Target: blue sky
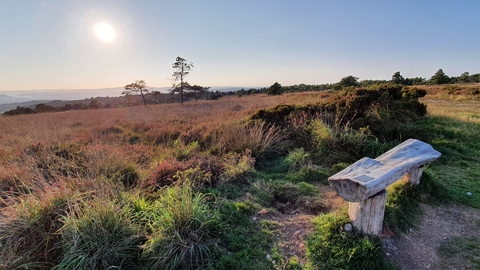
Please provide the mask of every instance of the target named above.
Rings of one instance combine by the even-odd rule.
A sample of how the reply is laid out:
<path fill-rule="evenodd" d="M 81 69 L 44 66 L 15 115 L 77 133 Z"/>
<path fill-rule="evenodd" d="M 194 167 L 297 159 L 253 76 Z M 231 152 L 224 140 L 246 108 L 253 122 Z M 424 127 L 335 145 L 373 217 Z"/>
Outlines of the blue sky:
<path fill-rule="evenodd" d="M 414 0 L 394 1 L 386 0 L 344 1 L 222 0 L 189 1 L 173 0 L 152 1 L 140 0 L 105 0 L 101 1 L 77 0 L 1 0 L 0 8 L 0 90 L 71 89 L 101 88 L 122 86 L 143 78 L 150 86 L 161 87 L 171 85 L 172 64 L 179 55 L 195 65 L 187 81 L 206 86 L 267 86 L 277 81 L 283 85 L 333 83 L 348 75 L 353 75 L 362 79 L 390 79 L 393 72 L 400 71 L 404 77 L 430 77 L 441 67 L 448 76 L 459 76 L 462 72 L 479 73 L 480 53 L 480 0 L 445 1 L 441 0 Z M 109 24 L 116 32 L 115 41 L 105 43 L 95 35 L 93 27 L 100 22 Z"/>

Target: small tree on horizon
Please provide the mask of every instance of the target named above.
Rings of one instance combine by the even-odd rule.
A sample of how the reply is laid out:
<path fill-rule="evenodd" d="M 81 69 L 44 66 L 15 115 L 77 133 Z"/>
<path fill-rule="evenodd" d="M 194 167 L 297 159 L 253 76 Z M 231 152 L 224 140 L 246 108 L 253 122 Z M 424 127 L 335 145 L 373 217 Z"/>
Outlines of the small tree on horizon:
<path fill-rule="evenodd" d="M 400 73 L 400 71 L 395 72 L 392 76 L 392 79 L 390 80 L 394 83 L 399 84 L 405 84 L 405 79 Z"/>
<path fill-rule="evenodd" d="M 274 84 L 270 86 L 267 92 L 267 95 L 281 95 L 282 93 L 282 87 L 280 83 L 276 82 Z"/>
<path fill-rule="evenodd" d="M 191 93 L 195 98 L 196 101 L 198 101 L 198 98 L 203 94 L 207 92 L 211 88 L 209 87 L 205 87 L 198 85 L 191 85 L 187 82 L 185 82 L 184 85 L 184 91 Z"/>
<path fill-rule="evenodd" d="M 124 87 L 125 89 L 126 90 L 122 92 L 122 95 L 129 96 L 137 94 L 141 94 L 140 95 L 142 98 L 144 105 L 147 106 L 145 98 L 145 94 L 149 92 L 149 91 L 147 88 L 147 86 L 144 80 L 137 80 L 133 83 L 129 84 Z"/>
<path fill-rule="evenodd" d="M 186 85 L 186 81 L 184 81 L 184 78 L 189 75 L 190 71 L 193 67 L 193 63 L 192 62 L 188 64 L 185 59 L 178 56 L 176 59 L 176 61 L 172 64 L 172 68 L 175 70 L 172 76 L 174 80 L 173 86 L 171 92 L 173 93 L 177 92 L 180 93 L 180 99 L 182 105 L 183 103 L 183 98 L 184 90 Z M 179 83 L 177 82 L 180 81 Z"/>
<path fill-rule="evenodd" d="M 347 87 L 357 87 L 359 86 L 358 79 L 360 78 L 350 75 L 348 76 L 343 78 L 337 83 L 333 86 L 334 90 L 340 90 Z"/>
<path fill-rule="evenodd" d="M 439 69 L 431 78 L 429 82 L 431 83 L 429 84 L 446 84 L 450 82 L 450 78 L 444 73 L 443 69 Z"/>

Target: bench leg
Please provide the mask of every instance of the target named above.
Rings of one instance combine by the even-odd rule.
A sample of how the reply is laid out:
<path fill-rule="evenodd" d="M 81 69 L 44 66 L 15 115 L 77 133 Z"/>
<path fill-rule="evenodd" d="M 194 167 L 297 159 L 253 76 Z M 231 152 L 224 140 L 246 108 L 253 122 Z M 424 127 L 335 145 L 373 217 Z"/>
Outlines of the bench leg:
<path fill-rule="evenodd" d="M 407 174 L 407 178 L 408 182 L 414 185 L 419 185 L 420 183 L 420 179 L 423 173 L 423 166 L 416 169 L 414 169 L 408 173 Z"/>
<path fill-rule="evenodd" d="M 358 230 L 364 233 L 371 235 L 380 235 L 382 231 L 386 200 L 387 195 L 387 191 L 383 190 L 375 195 L 363 201 L 357 202 L 350 202 L 349 207 L 348 214 L 353 223 L 353 226 Z"/>

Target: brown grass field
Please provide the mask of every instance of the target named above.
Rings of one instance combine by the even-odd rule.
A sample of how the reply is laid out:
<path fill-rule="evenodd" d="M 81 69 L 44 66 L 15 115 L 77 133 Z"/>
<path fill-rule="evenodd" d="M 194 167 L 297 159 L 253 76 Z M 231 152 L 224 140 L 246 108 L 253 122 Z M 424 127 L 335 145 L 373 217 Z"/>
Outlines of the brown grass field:
<path fill-rule="evenodd" d="M 98 205 L 94 201 L 112 202 L 123 196 L 126 187 L 137 185 L 144 188 L 155 177 L 157 184 L 166 179 L 166 175 L 176 168 L 182 168 L 173 157 L 202 167 L 207 174 L 222 174 L 225 180 L 229 169 L 245 166 L 247 172 L 250 153 L 242 152 L 236 156 L 228 153 L 244 140 L 246 146 L 255 152 L 255 147 L 274 148 L 279 139 L 273 127 L 259 126 L 260 132 L 255 133 L 255 126 L 246 131 L 241 122 L 254 112 L 281 104 L 309 104 L 328 99 L 334 92 L 320 92 L 297 93 L 278 96 L 256 95 L 239 97 L 232 96 L 210 101 L 190 101 L 183 104 L 168 104 L 109 109 L 87 110 L 0 117 L 0 224 L 19 234 L 10 238 L 0 232 L 0 239 L 17 250 L 7 250 L 0 245 L 0 258 L 9 261 L 0 267 L 28 266 L 28 261 L 40 262 L 37 266 L 33 265 L 31 269 L 51 268 L 55 248 L 52 243 L 60 239 L 45 240 L 45 234 L 58 236 L 57 231 L 64 229 L 62 223 L 68 224 L 63 216 L 70 220 L 81 217 L 82 207 L 94 209 Z M 449 119 L 472 126 L 480 124 L 480 102 L 476 93 L 472 94 L 480 84 L 470 85 L 440 86 L 420 86 L 429 93 L 420 100 L 428 107 L 427 117 Z M 288 216 L 263 208 L 267 214 L 263 222 L 272 228 L 282 225 L 281 229 L 272 230 L 284 235 L 273 242 L 290 256 L 299 256 L 303 266 L 305 262 L 305 243 L 303 236 L 311 232 L 312 213 L 302 213 L 301 222 L 296 223 Z M 324 186 L 314 184 L 323 192 L 322 208 L 330 210 L 344 204 Z M 40 223 L 46 230 L 37 231 L 26 225 L 34 217 L 41 216 L 44 210 L 52 221 Z M 197 147 L 193 143 L 198 139 L 208 143 L 201 156 Z M 33 231 L 19 232 L 14 228 L 28 228 Z M 31 254 L 19 255 L 21 250 L 32 250 Z M 293 246 L 287 242 L 297 236 Z M 32 248 L 30 241 L 39 245 Z M 131 173 L 135 173 L 134 178 L 129 178 Z M 154 196 L 148 191 L 146 196 Z"/>

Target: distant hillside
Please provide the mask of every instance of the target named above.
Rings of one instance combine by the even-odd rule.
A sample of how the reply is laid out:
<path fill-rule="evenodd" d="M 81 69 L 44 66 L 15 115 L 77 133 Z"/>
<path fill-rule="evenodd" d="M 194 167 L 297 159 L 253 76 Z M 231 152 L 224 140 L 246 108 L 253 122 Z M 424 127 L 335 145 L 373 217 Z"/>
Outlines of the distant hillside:
<path fill-rule="evenodd" d="M 34 108 L 36 104 L 43 103 L 53 106 L 61 106 L 67 103 L 74 103 L 76 102 L 85 103 L 85 99 L 108 97 L 119 97 L 125 88 L 122 87 L 113 87 L 115 88 L 93 89 L 75 89 L 53 90 L 30 90 L 8 91 L 0 91 L 0 113 L 17 108 L 17 106 Z M 219 87 L 215 86 L 210 88 L 210 91 L 227 92 L 253 88 L 249 86 L 225 86 Z M 168 93 L 171 87 L 151 87 L 149 91 L 157 91 L 163 93 Z M 70 102 L 61 102 L 59 101 L 72 101 Z"/>

